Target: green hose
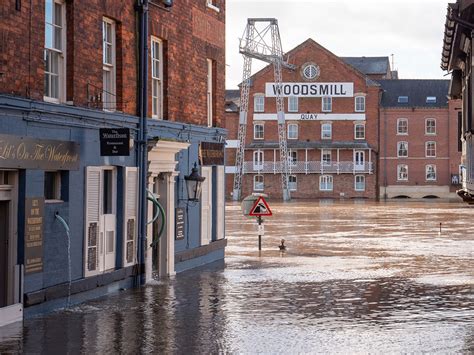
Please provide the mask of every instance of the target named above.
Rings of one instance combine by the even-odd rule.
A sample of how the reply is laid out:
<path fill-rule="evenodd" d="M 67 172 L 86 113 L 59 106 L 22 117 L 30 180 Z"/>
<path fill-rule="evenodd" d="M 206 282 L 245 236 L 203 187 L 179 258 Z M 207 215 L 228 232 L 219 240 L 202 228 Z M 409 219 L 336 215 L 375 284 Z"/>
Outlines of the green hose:
<path fill-rule="evenodd" d="M 147 200 L 152 202 L 157 208 L 157 212 L 152 220 L 147 224 L 155 222 L 158 217 L 159 213 L 162 217 L 162 223 L 157 238 L 153 240 L 153 241 L 150 246 L 153 247 L 157 244 L 159 240 L 163 233 L 165 227 L 166 221 L 166 216 L 165 212 L 163 208 L 154 195 L 149 192 L 150 196 L 147 197 Z"/>

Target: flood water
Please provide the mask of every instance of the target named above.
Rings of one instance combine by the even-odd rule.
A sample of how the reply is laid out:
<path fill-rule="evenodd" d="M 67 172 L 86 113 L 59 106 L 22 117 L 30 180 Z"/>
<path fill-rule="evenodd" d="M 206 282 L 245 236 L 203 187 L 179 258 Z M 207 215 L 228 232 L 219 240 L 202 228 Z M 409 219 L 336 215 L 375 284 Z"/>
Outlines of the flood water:
<path fill-rule="evenodd" d="M 275 216 L 264 219 L 263 251 L 258 251 L 257 227 L 254 219 L 242 217 L 239 204 L 229 204 L 226 211 L 228 244 L 225 264 L 182 273 L 171 280 L 161 281 L 138 290 L 128 290 L 80 305 L 68 310 L 25 321 L 23 329 L 17 332 L 9 328 L 11 335 L 0 335 L 0 352 L 53 353 L 261 353 L 268 354 L 287 353 L 474 353 L 474 226 L 466 222 L 474 221 L 474 208 L 461 203 L 423 202 L 314 201 L 310 202 L 294 201 L 290 203 L 269 203 Z M 278 246 L 283 237 L 287 246 L 286 252 L 280 252 Z"/>

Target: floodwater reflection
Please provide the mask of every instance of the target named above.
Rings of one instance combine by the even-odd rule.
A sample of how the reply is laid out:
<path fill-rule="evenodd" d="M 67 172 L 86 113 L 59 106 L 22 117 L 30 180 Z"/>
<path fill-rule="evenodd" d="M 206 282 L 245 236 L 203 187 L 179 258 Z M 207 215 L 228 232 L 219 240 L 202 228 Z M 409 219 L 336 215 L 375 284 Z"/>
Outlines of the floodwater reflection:
<path fill-rule="evenodd" d="M 0 336 L 0 352 L 51 353 L 361 353 L 474 353 L 474 273 L 472 269 L 474 257 L 474 228 L 467 224 L 474 212 L 472 208 L 462 204 L 435 202 L 415 202 L 391 203 L 320 201 L 307 202 L 295 201 L 290 203 L 270 203 L 274 216 L 266 219 L 262 252 L 258 251 L 257 227 L 255 220 L 242 217 L 239 204 L 228 204 L 226 214 L 226 234 L 229 240 L 225 266 L 217 264 L 202 269 L 183 273 L 171 280 L 161 281 L 138 290 L 128 290 L 57 313 L 25 321 L 24 328 L 13 335 Z M 283 237 L 288 251 L 280 253 L 278 246 Z"/>

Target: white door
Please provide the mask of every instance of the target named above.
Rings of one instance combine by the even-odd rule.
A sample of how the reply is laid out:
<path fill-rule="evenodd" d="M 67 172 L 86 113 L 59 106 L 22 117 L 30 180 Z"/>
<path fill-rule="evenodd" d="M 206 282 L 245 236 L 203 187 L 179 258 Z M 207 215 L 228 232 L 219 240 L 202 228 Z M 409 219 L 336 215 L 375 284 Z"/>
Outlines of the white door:
<path fill-rule="evenodd" d="M 355 151 L 354 154 L 354 156 L 355 170 L 362 171 L 365 169 L 365 152 L 363 151 Z"/>
<path fill-rule="evenodd" d="M 263 151 L 259 150 L 253 152 L 253 169 L 257 171 L 261 170 L 263 169 L 264 159 L 264 155 Z"/>
<path fill-rule="evenodd" d="M 101 240 L 102 249 L 101 253 L 103 256 L 103 266 L 102 270 L 107 270 L 115 268 L 116 262 L 116 169 L 104 169 L 102 172 L 103 177 L 102 182 L 102 215 L 101 217 L 103 222 L 101 228 Z"/>
<path fill-rule="evenodd" d="M 212 238 L 212 167 L 202 167 L 202 176 L 206 178 L 202 184 L 201 205 L 201 245 L 208 245 Z"/>

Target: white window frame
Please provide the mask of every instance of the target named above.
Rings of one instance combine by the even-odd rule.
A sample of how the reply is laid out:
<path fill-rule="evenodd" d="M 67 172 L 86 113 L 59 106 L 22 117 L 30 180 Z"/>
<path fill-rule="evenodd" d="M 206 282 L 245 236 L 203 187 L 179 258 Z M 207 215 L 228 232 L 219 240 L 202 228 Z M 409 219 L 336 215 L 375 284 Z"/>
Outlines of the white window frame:
<path fill-rule="evenodd" d="M 264 151 L 259 149 L 253 152 L 253 164 L 254 170 L 262 170 L 264 166 Z"/>
<path fill-rule="evenodd" d="M 354 103 L 355 107 L 354 108 L 355 112 L 365 112 L 365 96 L 359 95 L 357 96 L 355 96 Z"/>
<path fill-rule="evenodd" d="M 322 101 L 321 99 L 322 105 L 322 112 L 332 112 L 332 97 L 322 97 Z"/>
<path fill-rule="evenodd" d="M 426 99 L 426 103 L 430 103 L 434 104 L 437 103 L 437 97 L 435 96 L 427 96 Z"/>
<path fill-rule="evenodd" d="M 116 87 L 116 25 L 115 21 L 106 17 L 102 17 L 102 39 L 103 77 L 103 84 L 102 103 L 104 111 L 115 111 L 116 107 L 117 88 Z M 107 24 L 110 25 L 111 37 L 111 42 L 107 41 L 105 34 Z M 111 58 L 110 62 L 106 62 L 106 49 L 109 45 L 111 49 Z M 106 73 L 110 73 L 110 86 L 109 90 L 106 90 L 107 84 L 106 86 L 105 79 Z"/>
<path fill-rule="evenodd" d="M 264 189 L 264 175 L 260 174 L 256 175 L 254 175 L 253 184 L 253 190 L 256 191 L 263 191 Z M 257 181 L 258 178 L 261 178 L 261 181 Z"/>
<path fill-rule="evenodd" d="M 57 56 L 58 64 L 57 73 L 53 73 L 52 71 L 47 71 L 45 65 L 44 79 L 48 80 L 50 91 L 52 87 L 52 76 L 58 76 L 58 82 L 57 86 L 58 93 L 58 97 L 49 96 L 50 92 L 46 92 L 46 87 L 44 87 L 44 91 L 43 100 L 48 102 L 59 103 L 66 101 L 66 25 L 67 27 L 66 18 L 66 4 L 64 0 L 51 0 L 53 7 L 52 11 L 53 23 L 46 22 L 46 15 L 45 18 L 45 36 L 46 38 L 47 27 L 48 25 L 53 27 L 52 38 L 53 44 L 52 48 L 47 47 L 46 39 L 45 38 L 44 50 L 44 58 L 46 61 L 46 53 L 50 53 L 49 58 L 53 56 Z M 54 6 L 57 4 L 61 6 L 61 20 L 60 25 L 56 22 Z M 56 36 L 55 29 L 60 29 L 59 42 L 61 48 L 55 48 L 54 45 Z M 51 59 L 50 60 L 50 67 L 52 66 Z"/>
<path fill-rule="evenodd" d="M 332 123 L 324 123 L 322 124 L 321 125 L 321 139 L 332 139 Z M 329 129 L 326 128 L 330 127 L 329 128 Z M 326 134 L 329 133 L 329 135 Z M 325 136 L 326 135 L 328 136 Z"/>
<path fill-rule="evenodd" d="M 434 118 L 426 118 L 425 123 L 425 134 L 428 135 L 436 135 L 436 119 Z M 434 124 L 433 126 L 429 126 L 428 124 L 429 122 L 433 122 Z M 433 129 L 433 132 L 429 132 L 429 130 Z"/>
<path fill-rule="evenodd" d="M 398 118 L 397 121 L 397 135 L 408 135 L 408 119 L 406 118 Z M 401 123 L 404 123 L 402 122 L 406 123 L 406 132 L 402 132 L 400 131 Z"/>
<path fill-rule="evenodd" d="M 408 165 L 406 164 L 398 164 L 397 167 L 397 181 L 408 181 Z M 402 176 L 402 169 L 406 170 L 405 171 Z"/>
<path fill-rule="evenodd" d="M 319 190 L 322 191 L 333 191 L 333 176 L 331 175 L 320 175 L 319 180 Z"/>
<path fill-rule="evenodd" d="M 290 166 L 296 166 L 297 164 L 298 158 L 298 154 L 297 150 L 291 149 L 289 149 L 288 152 L 288 161 Z"/>
<path fill-rule="evenodd" d="M 152 88 L 151 92 L 152 96 L 152 118 L 157 119 L 163 119 L 163 42 L 161 39 L 151 36 L 151 47 L 150 51 L 151 61 L 151 72 Z M 158 47 L 158 53 L 156 53 L 156 47 Z M 158 69 L 158 73 L 156 73 L 156 68 Z"/>
<path fill-rule="evenodd" d="M 401 141 L 397 142 L 397 157 L 401 157 L 404 158 L 408 157 L 408 142 L 406 141 Z M 400 155 L 401 146 L 404 145 L 405 145 L 406 151 L 406 155 Z"/>
<path fill-rule="evenodd" d="M 365 191 L 365 189 L 366 183 L 365 185 L 366 180 L 364 175 L 355 175 L 354 180 L 354 187 L 355 191 Z M 362 181 L 357 181 L 360 180 Z M 361 186 L 362 183 L 362 188 Z"/>
<path fill-rule="evenodd" d="M 425 157 L 436 157 L 436 142 L 434 141 L 427 141 L 429 142 L 425 142 Z M 432 146 L 430 149 L 429 146 L 432 145 Z M 430 150 L 431 152 L 428 151 Z"/>
<path fill-rule="evenodd" d="M 326 166 L 331 164 L 332 160 L 332 150 L 330 149 L 322 149 L 321 152 L 321 164 Z M 329 157 L 329 160 L 325 160 L 325 155 Z"/>
<path fill-rule="evenodd" d="M 288 96 L 288 112 L 298 112 L 299 108 L 299 106 L 298 97 L 294 96 L 290 96 L 289 98 Z"/>
<path fill-rule="evenodd" d="M 298 139 L 298 124 L 294 124 L 288 124 L 287 133 L 287 138 L 290 139 Z M 291 135 L 290 133 L 291 131 Z"/>
<path fill-rule="evenodd" d="M 263 140 L 264 138 L 264 124 L 262 123 L 254 123 L 254 139 L 257 140 Z M 258 135 L 256 134 L 260 132 L 260 131 L 257 130 L 257 126 L 260 127 L 261 127 L 261 137 Z"/>
<path fill-rule="evenodd" d="M 425 166 L 425 180 L 428 181 L 435 181 L 437 180 L 437 176 L 436 165 L 432 164 L 428 164 L 426 165 Z M 434 174 L 434 177 L 431 178 L 430 179 L 428 175 L 431 173 Z M 432 171 L 430 173 L 429 170 L 431 167 L 432 169 Z"/>
<path fill-rule="evenodd" d="M 262 94 L 255 94 L 254 97 L 254 112 L 264 112 L 265 110 L 265 96 Z"/>
<path fill-rule="evenodd" d="M 361 124 L 359 123 L 354 125 L 354 138 L 357 139 L 365 139 L 365 124 Z M 357 128 L 360 127 L 362 127 L 362 136 L 360 137 L 357 136 L 358 132 Z"/>
<path fill-rule="evenodd" d="M 206 0 L 206 6 L 211 9 L 217 12 L 220 12 L 220 8 L 216 6 L 215 1 L 216 0 Z"/>
<path fill-rule="evenodd" d="M 297 176 L 295 175 L 289 175 L 288 178 L 288 187 L 290 191 L 297 191 Z M 290 181 L 293 179 L 294 179 L 294 181 Z"/>

